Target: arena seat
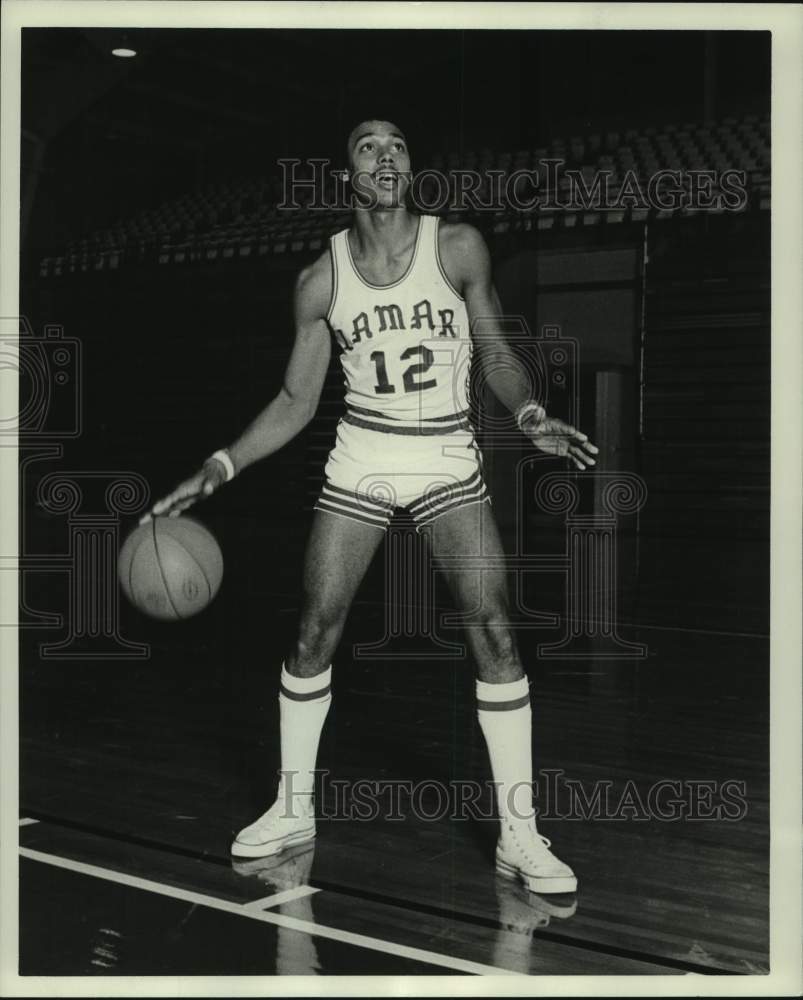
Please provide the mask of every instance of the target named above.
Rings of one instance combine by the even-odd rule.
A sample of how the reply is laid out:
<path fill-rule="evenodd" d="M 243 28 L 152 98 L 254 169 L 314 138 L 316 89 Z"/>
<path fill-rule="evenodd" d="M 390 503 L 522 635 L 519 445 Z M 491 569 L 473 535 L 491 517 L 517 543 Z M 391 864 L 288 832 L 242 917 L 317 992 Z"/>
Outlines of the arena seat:
<path fill-rule="evenodd" d="M 159 206 L 145 208 L 128 219 L 119 219 L 67 243 L 66 247 L 54 247 L 40 260 L 39 276 L 50 278 L 78 272 L 100 271 L 152 261 L 164 266 L 201 259 L 227 261 L 271 254 L 302 253 L 321 249 L 330 235 L 348 224 L 349 211 L 334 209 L 318 212 L 309 207 L 310 192 L 298 200 L 302 207 L 293 212 L 278 209 L 282 179 L 278 175 L 235 178 L 205 184 Z M 589 188 L 597 171 L 609 171 L 614 184 L 631 171 L 643 180 L 661 170 L 742 170 L 748 175 L 756 209 L 765 210 L 770 206 L 770 117 L 747 114 L 740 117 L 729 115 L 719 121 L 654 124 L 639 127 L 595 129 L 586 134 L 557 135 L 533 149 L 495 150 L 483 146 L 461 153 L 455 150 L 436 151 L 427 161 L 433 169 L 449 173 L 462 169 L 538 172 L 540 162 L 550 157 L 564 160 L 572 169 L 579 169 Z M 590 207 L 582 226 L 644 220 L 649 214 L 649 208 L 597 211 Z M 577 212 L 557 213 L 539 210 L 535 227 L 541 229 L 577 226 Z M 514 231 L 520 222 L 495 216 L 491 230 L 499 234 Z M 465 220 L 471 213 L 446 206 L 434 209 L 451 220 Z M 430 203 L 437 193 L 437 182 L 431 177 L 421 191 Z M 654 217 L 664 222 L 679 213 L 659 208 Z M 488 180 L 479 190 L 484 198 L 491 188 Z M 327 197 L 334 198 L 334 184 L 326 184 Z M 563 196 L 568 192 L 564 177 L 560 190 Z"/>

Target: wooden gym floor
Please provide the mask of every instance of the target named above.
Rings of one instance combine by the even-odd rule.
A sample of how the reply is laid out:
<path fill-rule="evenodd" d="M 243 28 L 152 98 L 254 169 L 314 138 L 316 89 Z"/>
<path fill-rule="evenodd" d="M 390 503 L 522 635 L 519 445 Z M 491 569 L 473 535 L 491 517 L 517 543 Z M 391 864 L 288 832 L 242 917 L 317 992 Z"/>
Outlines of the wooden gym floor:
<path fill-rule="evenodd" d="M 281 858 L 233 864 L 227 849 L 234 832 L 268 807 L 278 760 L 276 679 L 295 610 L 278 602 L 258 623 L 262 646 L 250 635 L 211 634 L 209 620 L 154 629 L 149 660 L 139 663 L 48 662 L 23 649 L 21 679 L 20 972 L 25 975 L 378 974 L 394 975 L 763 973 L 768 971 L 768 638 L 731 620 L 730 628 L 677 627 L 656 616 L 653 624 L 621 626 L 621 637 L 648 646 L 644 660 L 538 660 L 535 646 L 551 636 L 527 630 L 520 637 L 534 692 L 534 759 L 542 808 L 550 780 L 558 794 L 539 826 L 579 876 L 576 896 L 538 897 L 493 874 L 494 819 L 451 819 L 422 793 L 430 820 L 400 798 L 402 818 L 336 818 L 335 785 L 325 785 L 316 844 Z M 488 781 L 487 757 L 475 718 L 472 668 L 464 659 L 364 661 L 349 656 L 350 646 L 381 629 L 381 604 L 361 594 L 335 664 L 334 697 L 318 763 L 332 781 L 422 782 Z M 586 815 L 567 807 L 566 781 L 583 790 Z M 668 814 L 672 797 L 696 805 L 695 818 Z M 661 781 L 676 783 L 651 799 Z"/>

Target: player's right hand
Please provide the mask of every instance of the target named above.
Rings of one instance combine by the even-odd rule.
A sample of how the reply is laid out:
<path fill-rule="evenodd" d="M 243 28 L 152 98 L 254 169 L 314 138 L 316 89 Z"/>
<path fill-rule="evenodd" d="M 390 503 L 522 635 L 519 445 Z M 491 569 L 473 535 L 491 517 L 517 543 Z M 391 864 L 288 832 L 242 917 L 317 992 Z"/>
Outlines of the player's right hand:
<path fill-rule="evenodd" d="M 139 524 L 146 523 L 156 516 L 168 515 L 175 518 L 200 499 L 210 496 L 226 481 L 226 470 L 220 462 L 210 458 L 199 472 L 181 483 L 172 492 L 155 503 L 149 511 L 140 518 Z"/>

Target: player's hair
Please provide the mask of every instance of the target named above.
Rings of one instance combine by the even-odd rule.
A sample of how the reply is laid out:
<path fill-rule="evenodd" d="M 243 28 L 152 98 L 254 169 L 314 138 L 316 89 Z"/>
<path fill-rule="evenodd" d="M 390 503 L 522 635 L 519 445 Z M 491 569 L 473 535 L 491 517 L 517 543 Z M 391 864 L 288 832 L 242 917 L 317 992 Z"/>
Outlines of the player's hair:
<path fill-rule="evenodd" d="M 344 175 L 349 174 L 352 168 L 352 149 L 355 140 L 361 127 L 368 123 L 375 122 L 379 122 L 390 125 L 407 142 L 406 134 L 393 120 L 384 118 L 367 116 L 357 120 L 354 127 L 350 131 L 347 141 L 347 165 Z M 415 205 L 412 196 L 412 185 L 407 190 L 405 196 L 405 203 L 408 210 L 419 215 L 419 211 Z"/>
<path fill-rule="evenodd" d="M 347 141 L 347 163 L 351 165 L 352 148 L 357 137 L 359 129 L 367 123 L 372 122 L 379 122 L 393 126 L 400 136 L 406 138 L 405 134 L 402 129 L 391 120 L 379 117 L 364 117 L 359 119 L 349 133 Z"/>

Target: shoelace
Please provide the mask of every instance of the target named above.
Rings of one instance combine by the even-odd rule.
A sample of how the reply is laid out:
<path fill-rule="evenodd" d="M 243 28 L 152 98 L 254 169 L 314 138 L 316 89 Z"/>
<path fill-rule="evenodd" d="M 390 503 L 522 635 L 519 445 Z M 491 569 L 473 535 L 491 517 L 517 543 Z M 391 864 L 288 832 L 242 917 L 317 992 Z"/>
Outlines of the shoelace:
<path fill-rule="evenodd" d="M 551 847 L 551 841 L 547 838 L 539 834 L 537 835 L 547 850 Z M 527 857 L 534 861 L 538 860 L 529 851 L 527 846 L 524 846 L 524 852 Z"/>
<path fill-rule="evenodd" d="M 509 828 L 517 845 L 528 859 L 534 862 L 538 860 L 530 852 L 527 844 L 523 844 L 519 838 L 518 833 L 512 825 L 509 825 Z M 549 850 L 551 847 L 551 840 L 547 837 L 539 833 L 535 830 L 530 831 L 541 841 L 545 849 Z M 556 863 L 560 863 L 556 858 Z"/>
<path fill-rule="evenodd" d="M 530 832 L 534 833 L 536 837 L 538 837 L 547 849 L 551 848 L 551 840 L 547 837 L 539 833 L 532 828 Z M 508 824 L 508 828 L 511 833 L 518 843 L 518 837 L 516 829 L 512 824 Z"/>

